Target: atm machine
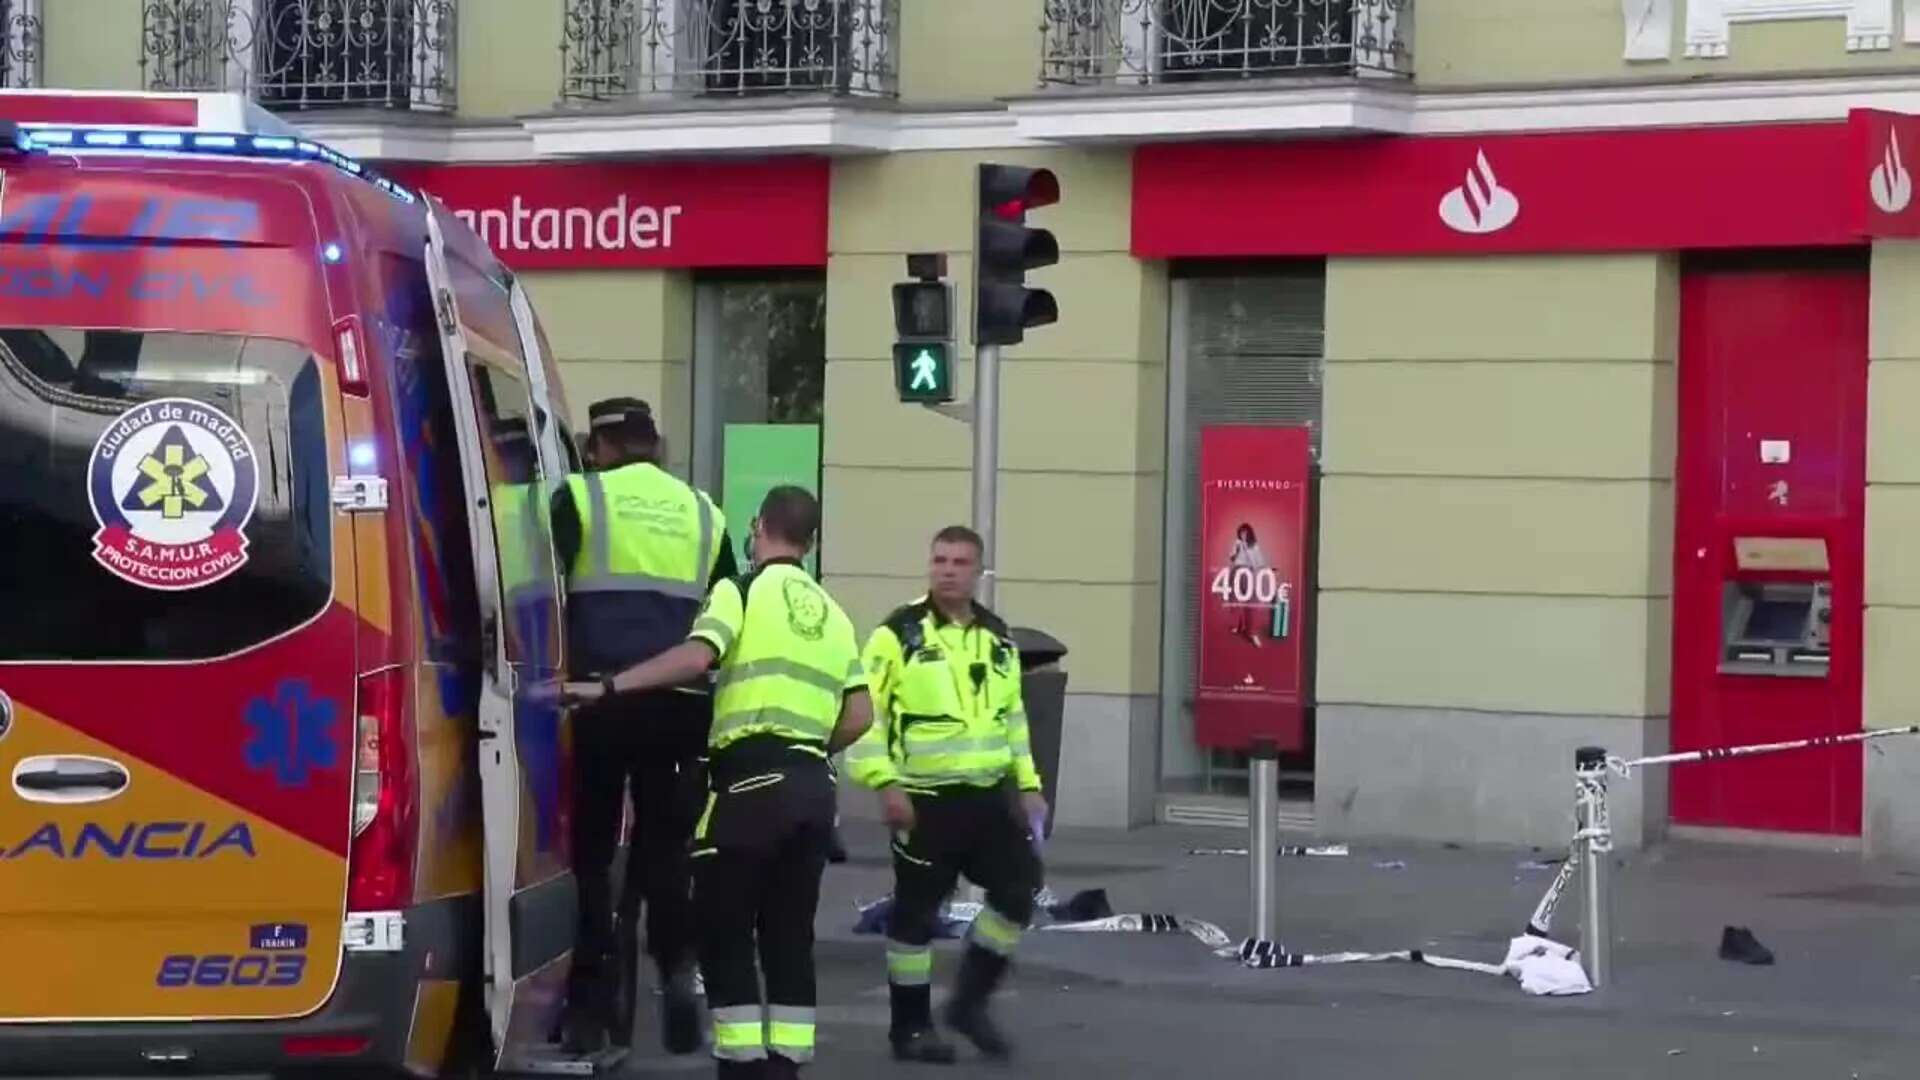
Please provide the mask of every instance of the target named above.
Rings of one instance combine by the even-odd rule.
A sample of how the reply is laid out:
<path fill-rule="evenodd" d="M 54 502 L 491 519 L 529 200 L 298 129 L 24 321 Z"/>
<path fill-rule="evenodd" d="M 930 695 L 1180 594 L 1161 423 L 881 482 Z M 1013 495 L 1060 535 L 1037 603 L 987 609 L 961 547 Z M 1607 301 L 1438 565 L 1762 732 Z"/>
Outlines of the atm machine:
<path fill-rule="evenodd" d="M 1797 678 L 1827 678 L 1831 667 L 1832 586 L 1826 540 L 1819 538 L 1734 537 L 1734 577 L 1722 584 L 1721 653 L 1717 669 L 1721 674 Z"/>

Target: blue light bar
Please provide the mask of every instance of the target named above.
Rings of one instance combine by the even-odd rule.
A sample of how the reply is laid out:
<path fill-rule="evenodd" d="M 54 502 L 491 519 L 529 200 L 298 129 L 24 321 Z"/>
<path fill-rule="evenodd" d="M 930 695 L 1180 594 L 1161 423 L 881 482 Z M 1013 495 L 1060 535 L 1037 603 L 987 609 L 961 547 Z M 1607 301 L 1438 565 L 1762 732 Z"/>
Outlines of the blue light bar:
<path fill-rule="evenodd" d="M 147 129 L 52 127 L 24 124 L 20 126 L 21 143 L 28 151 L 69 146 L 75 152 L 95 148 L 109 152 L 211 154 L 298 162 L 309 161 L 322 162 L 354 177 L 369 181 L 393 197 L 410 205 L 419 202 L 414 193 L 334 150 L 311 141 L 282 136 L 184 132 Z"/>

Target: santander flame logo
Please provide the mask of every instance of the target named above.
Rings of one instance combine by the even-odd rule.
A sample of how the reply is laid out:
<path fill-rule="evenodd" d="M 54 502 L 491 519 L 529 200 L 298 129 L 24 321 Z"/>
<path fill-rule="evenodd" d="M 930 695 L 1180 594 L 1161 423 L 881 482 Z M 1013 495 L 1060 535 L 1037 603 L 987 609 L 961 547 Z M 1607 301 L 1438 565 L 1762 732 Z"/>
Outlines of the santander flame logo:
<path fill-rule="evenodd" d="M 1881 163 L 1873 169 L 1870 178 L 1870 191 L 1873 202 L 1883 212 L 1890 215 L 1903 212 L 1912 201 L 1912 175 L 1904 168 L 1896 133 L 1889 129 L 1887 146 Z"/>
<path fill-rule="evenodd" d="M 1463 185 L 1449 190 L 1439 202 L 1438 213 L 1444 224 L 1459 232 L 1471 234 L 1487 234 L 1506 228 L 1516 220 L 1520 211 L 1520 200 L 1511 190 L 1501 187 L 1483 151 L 1476 151 L 1476 165 L 1467 171 Z"/>

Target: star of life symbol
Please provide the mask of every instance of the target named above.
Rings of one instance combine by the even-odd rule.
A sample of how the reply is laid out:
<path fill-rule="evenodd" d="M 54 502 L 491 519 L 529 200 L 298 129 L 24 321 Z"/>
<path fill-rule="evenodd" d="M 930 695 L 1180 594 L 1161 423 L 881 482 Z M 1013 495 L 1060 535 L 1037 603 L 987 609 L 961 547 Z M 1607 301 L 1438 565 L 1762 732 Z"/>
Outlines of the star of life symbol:
<path fill-rule="evenodd" d="M 1873 169 L 1869 179 L 1870 195 L 1876 206 L 1886 214 L 1898 214 L 1905 210 L 1911 202 L 1913 192 L 1912 177 L 1904 166 L 1896 132 L 1889 128 L 1887 144 L 1880 164 Z"/>
<path fill-rule="evenodd" d="M 1443 223 L 1456 231 L 1469 234 L 1488 234 L 1506 228 L 1516 220 L 1520 211 L 1520 201 L 1512 191 L 1500 186 L 1484 151 L 1476 151 L 1476 164 L 1467 170 L 1463 184 L 1448 191 L 1439 202 L 1438 213 Z"/>
<path fill-rule="evenodd" d="M 251 518 L 258 487 L 257 462 L 246 430 L 219 409 L 191 399 L 168 398 L 131 406 L 107 425 L 94 447 L 87 474 L 89 502 L 100 528 L 94 537 L 94 557 L 104 568 L 134 585 L 174 591 L 203 587 L 231 574 L 247 561 L 245 526 Z"/>

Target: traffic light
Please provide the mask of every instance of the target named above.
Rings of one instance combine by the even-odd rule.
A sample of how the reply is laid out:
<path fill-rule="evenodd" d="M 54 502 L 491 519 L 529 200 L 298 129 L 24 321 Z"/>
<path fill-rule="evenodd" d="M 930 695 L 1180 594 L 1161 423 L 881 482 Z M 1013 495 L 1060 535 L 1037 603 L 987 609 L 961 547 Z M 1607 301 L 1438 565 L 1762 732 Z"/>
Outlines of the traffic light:
<path fill-rule="evenodd" d="M 1058 244 L 1050 231 L 1025 224 L 1028 211 L 1058 203 L 1060 194 L 1058 180 L 1051 170 L 992 164 L 979 165 L 975 265 L 974 340 L 977 345 L 1008 345 L 1022 342 L 1026 328 L 1057 322 L 1058 308 L 1050 291 L 1025 287 L 1026 271 L 1058 263 Z"/>
<path fill-rule="evenodd" d="M 954 400 L 951 345 L 943 341 L 897 342 L 892 349 L 896 386 L 901 402 L 923 404 L 943 404 Z"/>
<path fill-rule="evenodd" d="M 892 298 L 897 338 L 892 353 L 897 394 L 902 402 L 922 404 L 945 404 L 955 399 L 952 360 L 953 329 L 952 324 L 953 293 L 951 284 L 944 280 L 946 260 L 942 253 L 908 255 L 908 273 L 917 280 L 892 285 Z"/>

